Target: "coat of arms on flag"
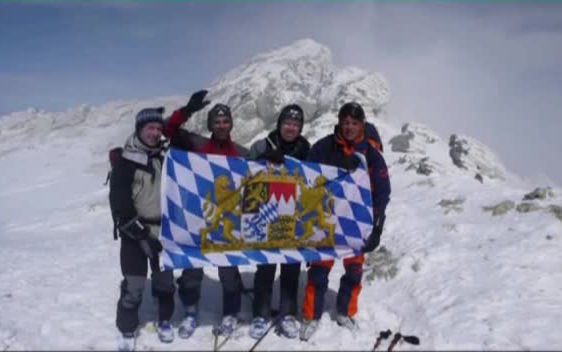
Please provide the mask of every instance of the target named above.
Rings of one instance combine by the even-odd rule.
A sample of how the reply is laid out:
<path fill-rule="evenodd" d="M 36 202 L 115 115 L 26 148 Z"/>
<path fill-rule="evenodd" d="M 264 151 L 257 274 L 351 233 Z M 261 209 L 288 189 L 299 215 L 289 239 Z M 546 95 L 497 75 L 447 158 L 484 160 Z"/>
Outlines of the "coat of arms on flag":
<path fill-rule="evenodd" d="M 281 166 L 274 166 L 263 161 L 250 161 L 242 158 L 194 153 L 171 149 L 166 156 L 162 189 L 162 241 L 165 249 L 162 260 L 164 268 L 197 267 L 208 265 L 232 265 L 307 261 L 339 257 L 357 252 L 372 229 L 372 205 L 369 178 L 364 166 L 352 173 L 338 168 L 289 158 Z"/>
<path fill-rule="evenodd" d="M 334 200 L 329 189 L 325 187 L 326 178 L 321 175 L 317 176 L 312 187 L 308 187 L 298 173 L 298 169 L 291 175 L 283 165 L 277 170 L 270 166 L 253 174 L 249 172 L 241 180 L 240 187 L 234 188 L 227 176 L 221 175 L 215 181 L 214 189 L 207 192 L 203 206 L 206 227 L 201 228 L 201 249 L 203 253 L 230 250 L 311 247 L 333 247 L 335 226 L 327 220 L 331 217 Z M 325 231 L 325 236 L 316 242 L 313 238 L 315 228 Z M 213 241 L 212 237 L 221 237 L 226 243 Z"/>

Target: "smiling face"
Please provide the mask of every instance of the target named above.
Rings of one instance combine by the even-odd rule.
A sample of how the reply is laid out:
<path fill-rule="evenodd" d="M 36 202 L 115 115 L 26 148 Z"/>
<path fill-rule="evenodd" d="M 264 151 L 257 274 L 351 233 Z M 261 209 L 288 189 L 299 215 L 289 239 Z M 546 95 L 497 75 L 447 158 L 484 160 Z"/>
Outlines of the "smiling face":
<path fill-rule="evenodd" d="M 163 127 L 161 123 L 157 122 L 151 122 L 142 127 L 140 133 L 140 137 L 143 143 L 151 147 L 155 147 L 159 144 L 161 139 Z"/>
<path fill-rule="evenodd" d="M 286 142 L 291 143 L 295 141 L 298 137 L 300 133 L 301 129 L 301 124 L 298 120 L 292 119 L 286 119 L 281 123 L 279 132 L 282 139 Z"/>
<path fill-rule="evenodd" d="M 213 120 L 211 127 L 213 135 L 217 140 L 222 141 L 228 140 L 230 137 L 230 133 L 233 127 L 232 122 L 230 118 L 226 116 L 216 116 Z"/>
<path fill-rule="evenodd" d="M 348 142 L 354 142 L 361 134 L 363 130 L 363 122 L 357 119 L 355 119 L 349 116 L 347 116 L 339 120 L 339 126 L 341 133 L 342 137 Z"/>

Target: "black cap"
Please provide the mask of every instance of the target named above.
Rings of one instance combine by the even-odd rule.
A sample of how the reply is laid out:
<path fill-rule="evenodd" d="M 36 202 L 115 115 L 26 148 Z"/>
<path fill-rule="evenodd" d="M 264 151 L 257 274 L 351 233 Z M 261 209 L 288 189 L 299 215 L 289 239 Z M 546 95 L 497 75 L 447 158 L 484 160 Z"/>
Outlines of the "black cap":
<path fill-rule="evenodd" d="M 214 121 L 215 117 L 224 117 L 222 116 L 229 118 L 229 119 L 232 124 L 232 117 L 230 108 L 226 104 L 218 104 L 214 105 L 212 109 L 210 109 L 207 115 L 207 127 L 210 132 L 212 132 L 212 128 Z"/>
<path fill-rule="evenodd" d="M 292 119 L 300 122 L 301 126 L 301 131 L 304 123 L 304 114 L 303 110 L 299 105 L 295 104 L 291 104 L 284 107 L 281 111 L 278 118 L 277 125 L 277 129 L 279 130 L 283 121 L 287 119 Z"/>
<path fill-rule="evenodd" d="M 348 102 L 344 104 L 343 104 L 340 109 L 338 115 L 338 119 L 340 119 L 344 118 L 348 116 L 352 118 L 360 120 L 364 123 L 366 119 L 364 111 L 360 104 L 359 104 L 355 102 Z"/>

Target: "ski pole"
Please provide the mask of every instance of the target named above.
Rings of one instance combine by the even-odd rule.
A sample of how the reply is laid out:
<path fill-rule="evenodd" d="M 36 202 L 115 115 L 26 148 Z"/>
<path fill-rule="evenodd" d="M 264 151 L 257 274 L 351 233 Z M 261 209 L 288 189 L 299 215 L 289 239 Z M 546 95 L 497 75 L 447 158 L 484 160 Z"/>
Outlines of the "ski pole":
<path fill-rule="evenodd" d="M 388 352 L 392 352 L 395 345 L 399 343 L 402 339 L 406 342 L 410 344 L 417 345 L 419 345 L 420 341 L 418 337 L 413 335 L 403 335 L 399 332 L 395 334 L 393 339 L 390 344 L 388 350 Z"/>
<path fill-rule="evenodd" d="M 212 328 L 212 333 L 214 336 L 213 350 L 214 352 L 218 351 L 218 329 L 215 327 Z"/>
<path fill-rule="evenodd" d="M 372 351 L 375 351 L 378 347 L 380 345 L 381 341 L 387 339 L 392 333 L 390 329 L 385 330 L 387 331 L 380 331 L 378 336 L 373 347 Z"/>
<path fill-rule="evenodd" d="M 398 332 L 397 334 L 396 332 L 388 348 L 387 352 L 392 352 L 395 345 L 399 342 L 402 337 L 402 335 Z"/>

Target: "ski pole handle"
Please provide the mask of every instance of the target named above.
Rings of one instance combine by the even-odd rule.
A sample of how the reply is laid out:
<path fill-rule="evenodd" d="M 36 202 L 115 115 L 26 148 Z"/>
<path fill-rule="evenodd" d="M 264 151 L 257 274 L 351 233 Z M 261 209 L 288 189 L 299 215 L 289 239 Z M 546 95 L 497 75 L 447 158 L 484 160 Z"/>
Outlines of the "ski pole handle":
<path fill-rule="evenodd" d="M 415 345 L 419 345 L 420 341 L 418 337 L 413 335 L 402 335 L 403 340 L 408 343 L 411 344 Z"/>
<path fill-rule="evenodd" d="M 380 331 L 378 336 L 373 347 L 372 351 L 375 351 L 380 344 L 383 339 L 387 339 L 392 333 L 390 329 L 385 330 L 387 331 Z"/>
<path fill-rule="evenodd" d="M 402 335 L 400 332 L 396 333 L 388 348 L 388 352 L 392 352 L 395 345 L 399 343 L 402 340 L 410 344 L 416 345 L 420 345 L 420 341 L 418 337 L 413 335 Z"/>

